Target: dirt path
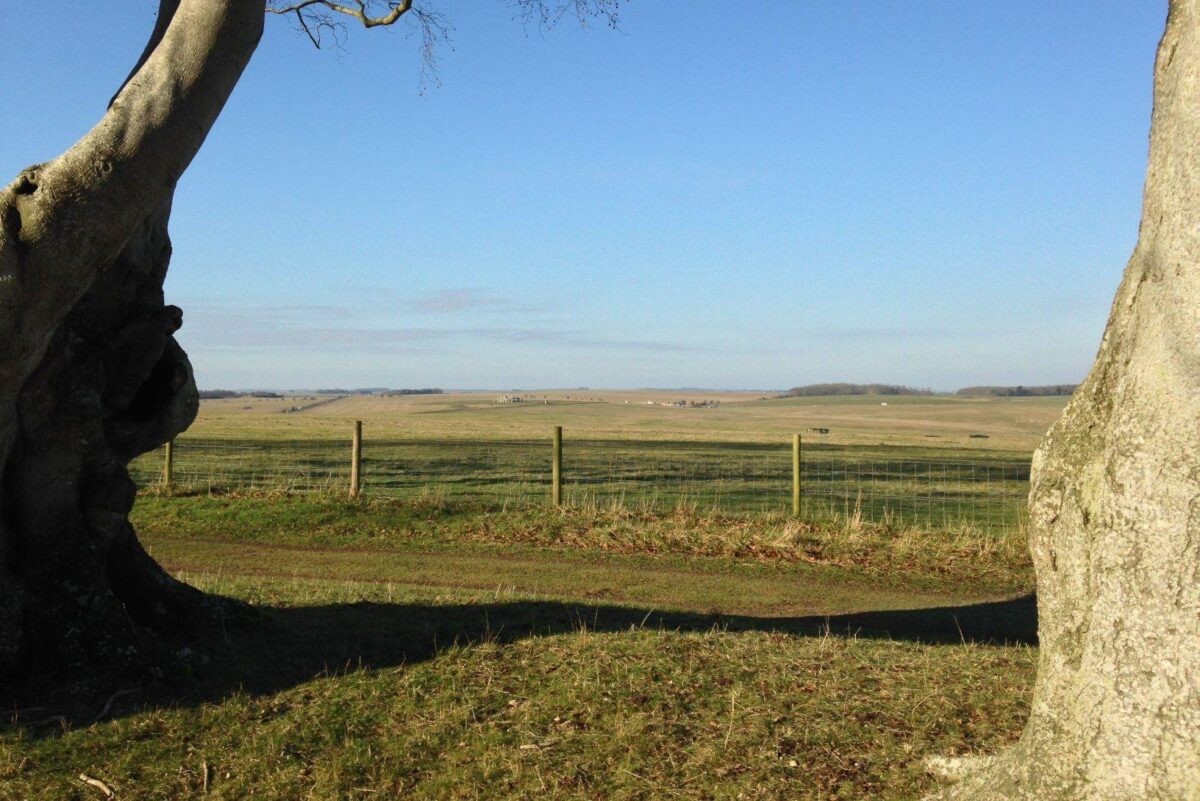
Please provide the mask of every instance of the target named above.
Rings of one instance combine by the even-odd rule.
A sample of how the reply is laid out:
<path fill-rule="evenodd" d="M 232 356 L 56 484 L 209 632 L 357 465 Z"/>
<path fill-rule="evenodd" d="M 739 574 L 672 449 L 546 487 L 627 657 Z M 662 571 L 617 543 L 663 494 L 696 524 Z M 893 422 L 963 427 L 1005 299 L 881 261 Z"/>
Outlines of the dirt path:
<path fill-rule="evenodd" d="M 652 557 L 586 553 L 573 554 L 549 549 L 507 547 L 492 551 L 478 547 L 442 551 L 414 550 L 364 551 L 215 540 L 148 539 L 146 546 L 170 571 L 191 574 L 377 583 L 450 591 L 499 591 L 546 599 L 624 604 L 663 610 L 734 615 L 779 616 L 831 615 L 871 611 L 951 606 L 987 600 L 978 595 L 939 593 L 892 587 L 877 579 L 806 565 L 791 565 L 785 569 L 763 568 L 715 559 L 657 559 Z"/>

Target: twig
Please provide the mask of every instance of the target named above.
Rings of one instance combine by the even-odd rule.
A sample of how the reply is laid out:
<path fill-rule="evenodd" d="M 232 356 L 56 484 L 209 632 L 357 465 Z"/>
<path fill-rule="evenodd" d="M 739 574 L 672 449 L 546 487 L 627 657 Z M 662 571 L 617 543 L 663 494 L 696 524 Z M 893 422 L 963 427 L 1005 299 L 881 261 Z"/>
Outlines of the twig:
<path fill-rule="evenodd" d="M 313 34 L 306 21 L 301 9 L 297 8 L 295 10 L 295 14 L 303 31 L 307 34 L 312 44 L 318 49 L 320 49 L 320 41 L 318 37 Z"/>
<path fill-rule="evenodd" d="M 115 792 L 111 786 L 99 779 L 91 777 L 85 773 L 81 773 L 78 778 L 82 782 L 98 790 L 104 794 L 105 798 L 110 799 L 115 798 Z"/>
<path fill-rule="evenodd" d="M 53 723 L 57 723 L 62 731 L 66 732 L 67 726 L 67 722 L 65 717 L 61 715 L 53 715 L 42 719 L 34 721 L 27 725 L 36 726 L 41 726 Z"/>
<path fill-rule="evenodd" d="M 92 723 L 97 722 L 107 714 L 111 708 L 115 700 L 119 697 L 137 692 L 139 688 L 132 688 L 117 691 L 111 695 L 101 710 L 93 719 Z"/>
<path fill-rule="evenodd" d="M 11 717 L 11 723 L 17 723 L 21 715 L 36 712 L 44 711 L 45 707 L 35 706 L 36 707 L 31 707 L 12 709 L 8 713 Z"/>
<path fill-rule="evenodd" d="M 732 735 L 732 731 L 734 726 L 736 713 L 736 697 L 737 693 L 736 690 L 731 691 L 730 700 L 730 721 L 723 747 L 724 749 L 728 748 L 729 741 Z"/>

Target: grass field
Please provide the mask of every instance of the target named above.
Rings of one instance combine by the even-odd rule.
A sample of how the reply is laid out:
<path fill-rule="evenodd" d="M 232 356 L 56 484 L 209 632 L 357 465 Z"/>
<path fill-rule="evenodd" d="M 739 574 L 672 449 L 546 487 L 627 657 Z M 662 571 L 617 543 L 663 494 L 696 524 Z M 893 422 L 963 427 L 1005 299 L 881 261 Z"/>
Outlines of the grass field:
<path fill-rule="evenodd" d="M 135 522 L 148 548 L 167 567 L 200 587 L 246 599 L 263 613 L 259 622 L 229 629 L 180 653 L 176 675 L 157 685 L 125 685 L 105 711 L 108 689 L 62 710 L 49 701 L 19 703 L 0 732 L 0 799 L 84 799 L 101 797 L 79 774 L 103 781 L 122 799 L 567 798 L 592 799 L 722 798 L 911 799 L 934 785 L 920 767 L 926 755 L 990 750 L 1013 740 L 1021 730 L 1035 658 L 1029 564 L 1021 538 L 929 535 L 862 525 L 822 526 L 766 516 L 751 519 L 579 509 L 497 512 L 457 502 L 378 499 L 355 503 L 330 496 L 273 494 L 147 498 L 138 506 Z"/>
<path fill-rule="evenodd" d="M 810 441 L 839 445 L 883 445 L 955 450 L 1031 452 L 1065 404 L 1065 398 L 963 398 L 948 396 L 863 396 L 769 399 L 758 393 L 676 392 L 621 390 L 530 391 L 528 401 L 514 404 L 496 404 L 497 392 L 394 397 L 350 397 L 293 414 L 282 410 L 312 401 L 246 398 L 205 401 L 189 435 L 201 438 L 265 439 L 348 439 L 351 420 L 364 420 L 368 436 L 383 440 L 543 440 L 555 424 L 565 426 L 568 436 L 594 440 L 646 440 L 787 443 L 793 433 L 806 433 L 811 428 L 830 428 L 828 435 L 811 434 Z M 717 408 L 680 408 L 660 405 L 678 400 L 720 402 Z M 970 434 L 986 434 L 988 439 L 971 438 Z"/>
<path fill-rule="evenodd" d="M 490 394 L 328 399 L 237 399 L 205 402 L 194 429 L 177 443 L 174 480 L 185 490 L 221 491 L 273 488 L 301 491 L 345 489 L 349 481 L 348 437 L 353 419 L 365 420 L 365 492 L 406 497 L 421 495 L 479 500 L 499 505 L 541 504 L 547 498 L 550 462 L 549 436 L 553 423 L 565 426 L 566 501 L 576 505 L 616 505 L 669 509 L 681 505 L 727 512 L 780 512 L 791 508 L 791 431 L 804 431 L 803 510 L 807 518 L 862 516 L 869 520 L 945 529 L 971 525 L 990 530 L 1019 526 L 1027 489 L 1029 448 L 1062 406 L 1061 399 L 972 399 L 899 396 L 885 402 L 873 397 L 764 400 L 740 394 L 682 396 L 680 401 L 716 400 L 718 408 L 660 407 L 676 395 L 606 392 L 582 397 L 568 393 L 533 393 L 521 404 L 496 404 Z M 135 463 L 135 478 L 148 487 L 161 475 L 162 457 L 153 453 Z M 829 434 L 810 433 L 808 428 L 828 428 Z"/>
<path fill-rule="evenodd" d="M 481 395 L 347 399 L 284 415 L 296 399 L 205 402 L 194 430 L 179 441 L 179 469 L 223 479 L 142 493 L 133 520 L 148 551 L 171 571 L 199 587 L 249 602 L 255 618 L 177 645 L 162 676 L 96 688 L 31 688 L 11 702 L 0 726 L 0 799 L 101 799 L 97 780 L 122 799 L 914 799 L 935 787 L 921 766 L 928 755 L 988 752 L 1014 741 L 1023 726 L 1036 659 L 1036 619 L 1031 568 L 1021 521 L 994 514 L 1022 501 L 1029 450 L 1061 406 L 1061 399 L 982 401 L 935 398 L 763 400 L 723 395 L 716 410 L 647 406 L 639 393 L 561 393 L 537 403 L 500 405 Z M 807 501 L 833 500 L 827 514 L 787 515 L 790 432 L 811 426 L 832 429 L 806 440 Z M 544 503 L 549 426 L 565 425 L 569 504 L 556 510 Z M 345 458 L 351 420 L 366 421 L 366 497 L 345 499 Z M 926 498 L 945 510 L 943 520 L 871 522 L 873 504 Z M 973 472 L 933 474 L 954 464 L 1018 470 L 1011 483 Z M 152 454 L 140 465 L 142 482 L 150 486 L 160 465 Z M 698 498 L 694 487 L 721 488 L 719 503 Z M 528 504 L 508 492 L 527 485 Z M 650 504 L 639 486 L 663 495 Z"/>

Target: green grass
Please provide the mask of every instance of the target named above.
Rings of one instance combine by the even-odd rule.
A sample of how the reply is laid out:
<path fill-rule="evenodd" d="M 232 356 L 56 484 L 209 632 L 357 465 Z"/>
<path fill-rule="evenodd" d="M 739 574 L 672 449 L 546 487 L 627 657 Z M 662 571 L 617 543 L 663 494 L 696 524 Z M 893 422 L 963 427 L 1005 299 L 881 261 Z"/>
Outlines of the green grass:
<path fill-rule="evenodd" d="M 303 402 L 295 399 L 241 399 L 206 401 L 193 428 L 176 442 L 175 485 L 191 491 L 343 491 L 348 487 L 351 421 L 362 419 L 365 431 L 363 487 L 369 495 L 410 499 L 424 496 L 510 507 L 544 504 L 549 492 L 551 426 L 564 425 L 565 500 L 573 506 L 612 506 L 663 513 L 681 506 L 719 514 L 780 513 L 791 509 L 791 436 L 797 431 L 805 436 L 802 476 L 804 517 L 811 520 L 855 518 L 876 523 L 952 531 L 968 526 L 1000 534 L 1022 526 L 1032 447 L 1061 409 L 1063 398 L 976 399 L 904 396 L 759 399 L 748 393 L 679 393 L 652 390 L 590 391 L 529 392 L 531 403 L 495 404 L 490 393 L 403 397 L 352 397 L 325 403 L 300 413 L 280 413 Z M 164 460 L 160 451 L 138 459 L 131 468 L 138 485 L 148 488 L 160 480 Z M 714 409 L 675 408 L 661 405 L 683 397 L 723 401 Z M 812 427 L 829 428 L 830 434 L 807 434 Z"/>
<path fill-rule="evenodd" d="M 1035 661 L 1030 600 L 1003 600 L 1028 589 L 1031 579 L 1020 539 L 962 531 L 956 537 L 842 521 L 837 525 L 800 525 L 783 517 L 637 512 L 620 509 L 512 510 L 435 499 L 350 502 L 322 495 L 149 497 L 138 503 L 135 520 L 149 549 L 170 568 L 205 589 L 246 599 L 264 613 L 259 623 L 212 633 L 179 655 L 178 675 L 165 684 L 139 684 L 96 719 L 110 693 L 78 699 L 60 722 L 52 701 L 17 703 L 48 708 L 8 714 L 0 731 L 0 799 L 96 799 L 100 794 L 77 779 L 83 772 L 116 788 L 120 799 L 521 799 L 795 798 L 912 799 L 934 786 L 920 766 L 926 755 L 992 750 L 1016 739 L 1023 723 Z"/>
<path fill-rule="evenodd" d="M 170 560 L 178 550 L 200 551 L 205 561 L 225 558 L 214 543 L 240 544 L 253 548 L 284 546 L 357 554 L 418 553 L 464 558 L 473 553 L 502 554 L 507 558 L 532 553 L 543 559 L 552 552 L 564 565 L 574 559 L 611 565 L 619 556 L 662 564 L 708 559 L 701 571 L 713 570 L 714 558 L 741 571 L 782 573 L 820 568 L 841 582 L 847 574 L 872 584 L 960 593 L 967 586 L 977 595 L 1013 594 L 1032 590 L 1032 569 L 1022 529 L 993 534 L 968 527 L 948 532 L 875 525 L 856 520 L 801 522 L 784 515 L 730 515 L 702 513 L 682 506 L 668 513 L 613 507 L 569 507 L 554 510 L 543 505 L 502 510 L 483 504 L 434 498 L 412 499 L 375 498 L 355 500 L 320 494 L 253 493 L 241 495 L 153 495 L 141 498 L 132 518 L 143 539 L 159 558 Z"/>
<path fill-rule="evenodd" d="M 521 641 L 452 645 L 420 664 L 338 670 L 268 695 L 235 692 L 220 702 L 156 709 L 42 738 L 29 733 L 9 735 L 0 747 L 0 798 L 68 800 L 98 797 L 74 778 L 82 772 L 116 786 L 120 798 L 310 799 L 383 798 L 456 799 L 539 798 L 619 799 L 796 798 L 912 799 L 933 784 L 920 767 L 925 755 L 994 748 L 1012 741 L 1020 730 L 1033 655 L 1025 649 L 972 646 L 932 646 L 764 633 L 680 632 L 638 629 L 622 633 L 592 632 L 582 622 L 576 631 Z"/>
<path fill-rule="evenodd" d="M 842 446 L 818 444 L 805 447 L 802 474 L 805 516 L 814 519 L 855 515 L 871 521 L 953 530 L 964 523 L 994 531 L 1020 527 L 1028 487 L 1029 459 L 1025 455 L 994 450 L 974 452 L 933 447 Z M 695 441 L 638 441 L 568 439 L 564 446 L 565 500 L 571 505 L 614 505 L 662 511 L 682 505 L 725 513 L 781 512 L 790 508 L 792 475 L 790 444 Z M 371 495 L 410 498 L 426 495 L 510 505 L 544 504 L 548 491 L 551 449 L 546 441 L 367 440 L 364 461 L 364 491 Z M 206 440 L 182 437 L 175 447 L 175 481 L 179 487 L 204 490 L 283 489 L 293 491 L 327 491 L 349 485 L 349 449 L 342 443 L 326 440 Z M 149 454 L 133 464 L 134 479 L 144 486 L 153 485 L 162 475 L 162 454 Z"/>

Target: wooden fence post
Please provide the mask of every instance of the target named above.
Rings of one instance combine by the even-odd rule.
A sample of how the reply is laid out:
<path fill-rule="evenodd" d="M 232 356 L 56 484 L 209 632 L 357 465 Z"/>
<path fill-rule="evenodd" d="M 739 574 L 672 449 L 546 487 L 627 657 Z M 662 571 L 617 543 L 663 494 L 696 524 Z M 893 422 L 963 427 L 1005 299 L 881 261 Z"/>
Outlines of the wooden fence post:
<path fill-rule="evenodd" d="M 173 485 L 173 470 L 174 456 L 173 449 L 174 441 L 172 440 L 165 444 L 164 466 L 163 473 L 163 484 L 169 488 Z"/>
<path fill-rule="evenodd" d="M 352 444 L 350 483 L 350 498 L 358 498 L 360 494 L 361 466 L 362 456 L 362 421 L 355 421 L 353 433 Z"/>
<path fill-rule="evenodd" d="M 556 508 L 562 504 L 562 426 L 555 426 L 553 437 L 552 485 L 552 503 Z"/>
<path fill-rule="evenodd" d="M 802 440 L 800 434 L 793 434 L 793 452 L 792 456 L 793 478 L 792 498 L 793 514 L 797 517 L 801 516 L 802 506 Z"/>

